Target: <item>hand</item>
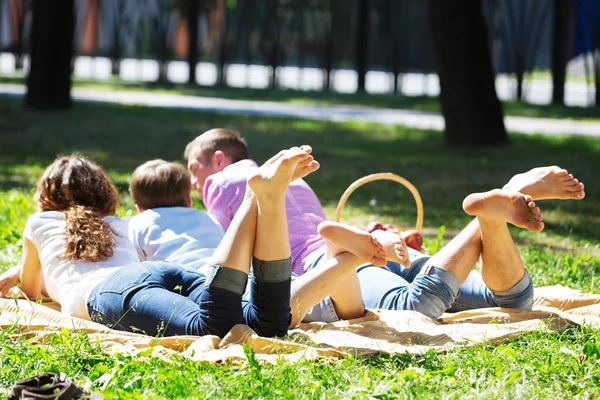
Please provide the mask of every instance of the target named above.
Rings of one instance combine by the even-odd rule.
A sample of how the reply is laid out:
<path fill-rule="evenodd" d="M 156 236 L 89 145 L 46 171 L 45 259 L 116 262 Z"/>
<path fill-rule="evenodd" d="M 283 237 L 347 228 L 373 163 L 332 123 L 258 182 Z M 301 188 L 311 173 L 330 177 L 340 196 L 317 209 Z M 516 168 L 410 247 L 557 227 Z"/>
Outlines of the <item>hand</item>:
<path fill-rule="evenodd" d="M 20 281 L 20 266 L 15 266 L 6 271 L 5 273 L 0 276 L 0 297 L 12 297 L 12 289 L 19 285 Z"/>

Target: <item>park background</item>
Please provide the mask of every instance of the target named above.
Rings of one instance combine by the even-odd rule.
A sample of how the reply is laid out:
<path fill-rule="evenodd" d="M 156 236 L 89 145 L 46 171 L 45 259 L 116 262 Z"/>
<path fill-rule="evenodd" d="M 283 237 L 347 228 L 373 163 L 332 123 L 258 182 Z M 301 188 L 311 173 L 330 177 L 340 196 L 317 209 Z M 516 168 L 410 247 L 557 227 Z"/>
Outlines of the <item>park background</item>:
<path fill-rule="evenodd" d="M 403 0 L 206 0 L 202 1 L 134 0 L 1 0 L 0 9 L 0 272 L 20 261 L 20 238 L 28 215 L 35 211 L 33 188 L 43 169 L 58 155 L 76 152 L 89 156 L 108 170 L 121 192 L 120 216 L 135 213 L 127 192 L 128 177 L 136 166 L 154 157 L 182 161 L 185 144 L 202 132 L 217 125 L 239 130 L 247 140 L 253 156 L 260 163 L 282 148 L 304 143 L 311 144 L 323 168 L 308 179 L 330 218 L 344 189 L 357 178 L 374 172 L 392 171 L 413 182 L 422 194 L 425 208 L 425 246 L 433 254 L 470 220 L 460 209 L 464 195 L 502 185 L 514 174 L 537 166 L 556 164 L 568 169 L 586 184 L 586 199 L 580 202 L 541 202 L 547 227 L 541 235 L 512 230 L 536 286 L 560 284 L 589 293 L 599 293 L 596 273 L 600 271 L 600 205 L 597 178 L 600 169 L 599 56 L 598 6 L 591 0 L 465 0 L 460 2 Z M 559 334 L 535 332 L 498 346 L 478 345 L 446 352 L 361 359 L 258 365 L 249 352 L 247 365 L 212 365 L 175 358 L 168 361 L 146 356 L 108 356 L 79 332 L 64 331 L 47 343 L 16 336 L 14 326 L 0 330 L 0 387 L 42 371 L 61 371 L 110 398 L 299 397 L 355 398 L 440 397 L 540 398 L 593 397 L 599 394 L 600 331 L 584 326 L 574 326 Z M 343 219 L 359 227 L 378 219 L 407 229 L 414 224 L 416 210 L 411 194 L 397 184 L 376 182 L 353 194 Z"/>

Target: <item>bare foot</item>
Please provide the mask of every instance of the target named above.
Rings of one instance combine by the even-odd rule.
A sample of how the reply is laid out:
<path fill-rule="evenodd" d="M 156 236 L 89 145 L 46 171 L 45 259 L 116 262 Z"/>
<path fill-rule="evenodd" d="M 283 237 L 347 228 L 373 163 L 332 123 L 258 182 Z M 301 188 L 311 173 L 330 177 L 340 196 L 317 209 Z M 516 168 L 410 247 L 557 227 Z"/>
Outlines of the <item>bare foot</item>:
<path fill-rule="evenodd" d="M 579 200 L 585 198 L 584 184 L 582 183 L 566 170 L 556 166 L 543 167 L 535 168 L 527 172 L 515 175 L 504 187 L 504 190 L 520 192 L 533 198 L 533 200 L 554 199 L 572 199 Z"/>
<path fill-rule="evenodd" d="M 490 221 L 507 222 L 519 227 L 535 232 L 538 232 L 544 229 L 543 217 L 538 207 L 536 207 L 531 196 L 522 194 L 522 193 L 496 189 L 488 192 L 480 193 L 475 193 L 467 196 L 463 202 L 463 208 L 467 214 Z"/>
<path fill-rule="evenodd" d="M 313 172 L 314 172 L 320 168 L 319 162 L 315 160 L 311 155 L 298 164 L 295 170 L 291 180 L 292 181 L 303 178 Z M 296 151 L 299 149 L 304 151 L 308 154 L 312 154 L 312 147 L 308 145 L 303 145 L 299 147 L 294 147 L 287 150 L 283 150 L 278 153 L 270 159 L 265 162 L 263 166 L 271 165 L 275 163 L 282 157 L 287 153 L 291 151 Z"/>
<path fill-rule="evenodd" d="M 346 251 L 354 254 L 360 258 L 376 266 L 382 267 L 386 265 L 386 259 L 387 255 L 381 243 L 369 233 L 363 230 L 346 225 L 330 221 L 323 221 L 318 227 L 320 235 L 327 240 L 329 246 L 333 245 Z"/>
<path fill-rule="evenodd" d="M 308 159 L 313 159 L 306 151 L 296 147 L 294 147 L 276 156 L 259 168 L 248 178 L 248 185 L 255 194 L 260 204 L 261 203 L 276 201 L 284 201 L 285 192 L 289 184 L 297 173 L 296 172 L 297 167 Z"/>
<path fill-rule="evenodd" d="M 407 268 L 410 268 L 411 264 L 409 257 L 408 248 L 405 242 L 399 234 L 388 231 L 376 230 L 370 234 L 377 239 L 383 246 L 383 248 L 387 254 L 387 260 L 396 262 Z"/>

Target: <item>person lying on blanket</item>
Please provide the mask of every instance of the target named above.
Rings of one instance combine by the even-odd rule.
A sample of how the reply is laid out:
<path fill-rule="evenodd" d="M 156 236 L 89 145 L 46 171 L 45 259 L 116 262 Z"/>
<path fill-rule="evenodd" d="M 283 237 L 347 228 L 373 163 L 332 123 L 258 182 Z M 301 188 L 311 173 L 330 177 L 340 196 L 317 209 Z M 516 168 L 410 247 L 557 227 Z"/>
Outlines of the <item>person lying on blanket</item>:
<path fill-rule="evenodd" d="M 184 166 L 162 160 L 152 160 L 138 167 L 131 177 L 129 191 L 139 214 L 131 219 L 129 225 L 129 236 L 141 261 L 166 261 L 203 271 L 208 267 L 210 259 L 224 236 L 220 225 L 202 211 L 192 208 L 190 175 Z M 300 278 L 292 277 L 291 296 L 292 318 L 291 327 L 296 326 L 313 307 L 328 295 L 329 287 L 346 274 L 356 274 L 355 269 L 367 260 L 381 266 L 385 265 L 387 254 L 393 254 L 394 260 L 406 253 L 406 249 L 390 241 L 386 249 L 376 239 L 377 235 L 373 235 L 341 225 L 334 226 L 324 223 L 321 228 L 330 235 L 343 236 L 347 242 L 358 255 L 349 253 L 339 245 L 321 268 Z M 353 303 L 335 303 L 335 312 L 349 319 L 360 317 L 364 314 L 364 308 L 352 308 Z M 354 293 L 346 293 L 352 298 L 362 302 L 360 291 L 357 287 Z M 249 286 L 244 295 L 245 300 L 250 298 Z M 313 150 L 308 146 L 302 146 L 308 153 Z M 310 284 L 317 281 L 320 285 Z"/>
<path fill-rule="evenodd" d="M 411 268 L 405 268 L 396 260 L 388 262 L 384 269 L 367 264 L 357 269 L 358 275 L 349 274 L 316 309 L 319 313 L 314 319 L 327 322 L 334 321 L 343 316 L 337 315 L 333 304 L 353 300 L 344 295 L 359 286 L 362 294 L 360 301 L 354 301 L 354 308 L 400 310 L 405 309 L 418 311 L 433 318 L 439 317 L 443 312 L 490 307 L 529 309 L 533 301 L 533 284 L 508 231 L 507 222 L 536 232 L 542 229 L 541 215 L 532 202 L 547 199 L 581 199 L 585 196 L 584 185 L 562 168 L 553 166 L 538 168 L 516 175 L 500 190 L 473 195 L 465 200 L 464 211 L 476 217 L 463 231 L 432 258 L 408 248 Z M 192 178 L 192 184 L 203 200 L 208 212 L 227 230 L 244 197 L 246 177 L 259 167 L 249 157 L 247 145 L 238 133 L 225 129 L 212 129 L 202 134 L 187 145 L 185 155 Z M 319 234 L 319 227 L 326 219 L 318 197 L 302 179 L 290 185 L 286 194 L 286 204 L 290 241 L 293 257 L 293 272 L 299 275 L 319 268 L 336 241 L 344 239 L 343 235 L 334 238 Z M 384 246 L 396 237 L 387 236 L 379 239 Z M 481 274 L 472 270 L 481 256 Z M 304 320 L 310 320 L 310 313 Z M 345 243 L 346 249 L 352 246 Z"/>
<path fill-rule="evenodd" d="M 244 322 L 264 336 L 282 335 L 302 317 L 290 317 L 290 287 L 291 265 L 283 196 L 290 181 L 314 171 L 320 166 L 310 155 L 310 146 L 281 152 L 249 177 L 245 200 L 224 237 L 214 222 L 200 212 L 190 212 L 190 181 L 186 168 L 155 160 L 137 169 L 132 180 L 131 191 L 141 214 L 133 219 L 137 251 L 143 259 L 157 260 L 157 253 L 171 253 L 163 258 L 184 264 L 154 261 L 139 262 L 135 248 L 127 239 L 126 222 L 114 216 L 117 203 L 117 191 L 100 167 L 81 157 L 73 156 L 59 158 L 47 169 L 39 182 L 36 196 L 40 211 L 28 219 L 25 229 L 21 272 L 21 290 L 33 300 L 46 292 L 61 305 L 63 313 L 105 324 L 117 329 L 144 332 L 150 335 L 207 334 L 225 335 L 233 325 Z M 327 286 L 345 273 L 354 273 L 357 255 L 341 251 L 328 267 L 296 280 L 293 285 L 298 303 L 319 302 L 326 294 Z M 368 260 L 385 255 L 383 248 L 369 236 L 360 235 L 355 244 L 373 250 Z M 193 251 L 195 240 L 191 240 L 179 229 L 187 227 L 193 233 L 209 232 L 209 238 Z M 251 262 L 255 272 L 250 283 L 250 296 L 242 299 Z M 155 222 L 172 223 L 161 231 L 155 231 Z M 195 259 L 208 264 L 199 269 Z M 177 244 L 190 253 L 177 252 Z M 204 226 L 195 231 L 194 222 Z"/>

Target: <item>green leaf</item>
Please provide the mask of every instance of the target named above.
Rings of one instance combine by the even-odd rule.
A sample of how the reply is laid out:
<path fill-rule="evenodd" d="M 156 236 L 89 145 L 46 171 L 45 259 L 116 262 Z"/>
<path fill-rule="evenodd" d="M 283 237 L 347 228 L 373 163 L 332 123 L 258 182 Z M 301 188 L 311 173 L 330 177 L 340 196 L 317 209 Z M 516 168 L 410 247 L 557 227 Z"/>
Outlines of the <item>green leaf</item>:
<path fill-rule="evenodd" d="M 505 382 L 505 383 L 507 386 L 511 385 L 520 378 L 521 378 L 521 372 L 517 371 L 514 371 L 510 373 Z"/>

